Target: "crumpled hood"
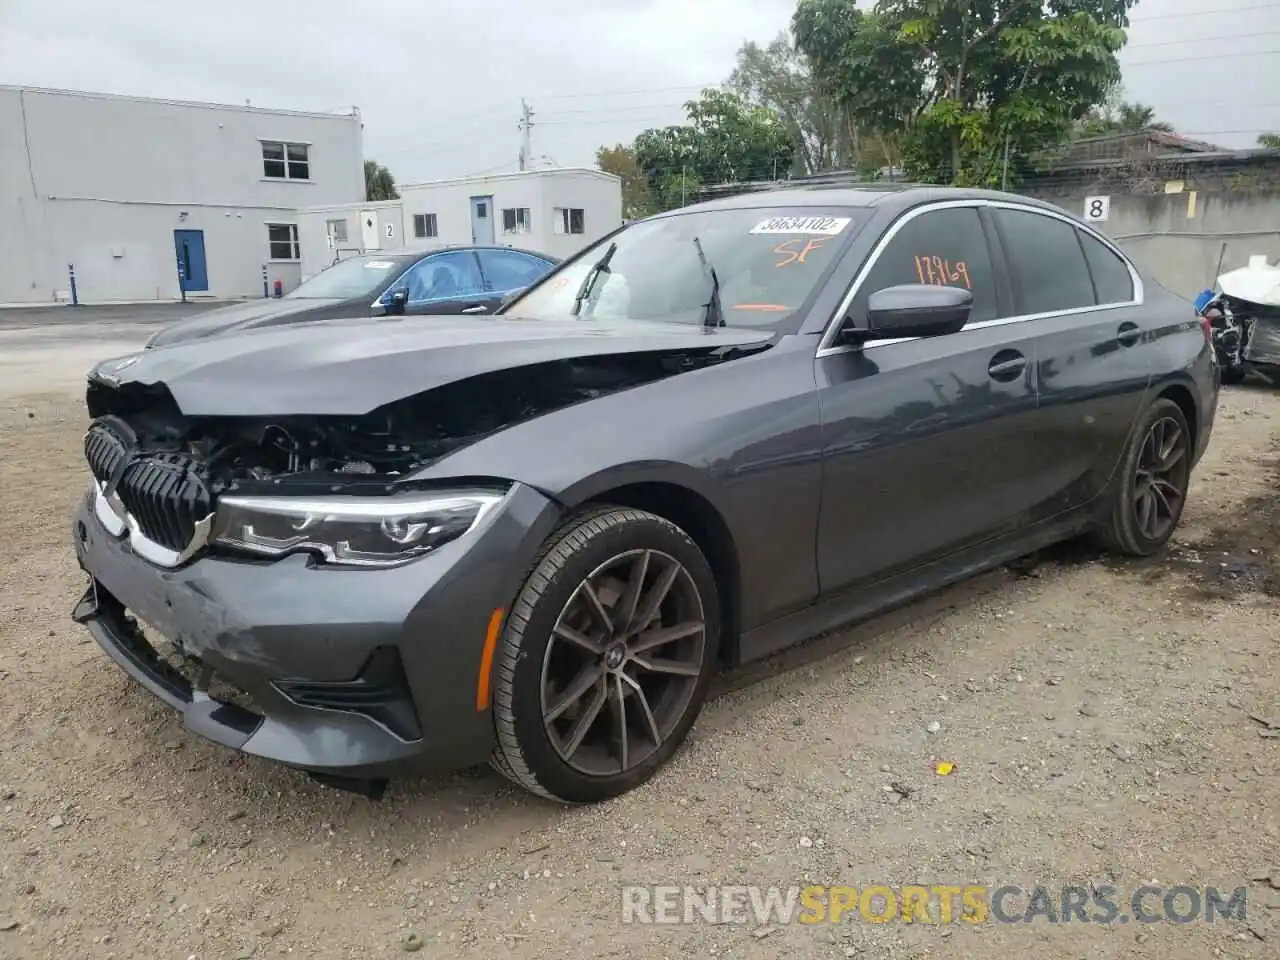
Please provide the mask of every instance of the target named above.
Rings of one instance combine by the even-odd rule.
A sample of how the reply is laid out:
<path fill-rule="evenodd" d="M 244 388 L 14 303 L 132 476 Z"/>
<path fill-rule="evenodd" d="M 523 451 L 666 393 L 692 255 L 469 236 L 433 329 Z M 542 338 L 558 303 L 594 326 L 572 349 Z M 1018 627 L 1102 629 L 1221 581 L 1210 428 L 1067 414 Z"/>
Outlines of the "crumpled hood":
<path fill-rule="evenodd" d="M 275 321 L 288 322 L 288 318 L 299 313 L 335 306 L 344 302 L 342 299 L 265 298 L 213 309 L 179 321 L 161 330 L 148 344 L 152 347 L 159 347 L 220 334 L 239 328 L 253 327 Z"/>
<path fill-rule="evenodd" d="M 480 374 L 563 359 L 660 351 L 723 348 L 765 343 L 774 337 L 772 331 L 633 321 L 606 323 L 594 320 L 530 320 L 508 317 L 436 317 L 425 323 L 374 317 L 314 322 L 304 331 L 288 326 L 194 341 L 104 361 L 89 376 L 114 387 L 131 383 L 166 386 L 183 413 L 194 416 L 361 415 L 390 402 Z"/>

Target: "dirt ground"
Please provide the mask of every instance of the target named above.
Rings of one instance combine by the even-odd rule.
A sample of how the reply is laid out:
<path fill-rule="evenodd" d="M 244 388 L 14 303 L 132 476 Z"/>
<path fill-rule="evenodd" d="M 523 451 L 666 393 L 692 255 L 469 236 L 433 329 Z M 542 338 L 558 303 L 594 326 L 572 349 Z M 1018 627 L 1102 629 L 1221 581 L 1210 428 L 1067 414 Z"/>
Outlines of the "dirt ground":
<path fill-rule="evenodd" d="M 1280 395 L 1246 387 L 1225 391 L 1212 448 L 1199 469 L 1178 541 L 1165 558 L 1122 564 L 1072 545 L 725 680 L 678 759 L 646 788 L 600 807 L 567 810 L 526 796 L 485 770 L 394 785 L 381 805 L 319 787 L 289 770 L 241 758 L 186 734 L 175 716 L 119 671 L 67 616 L 83 588 L 68 541 L 68 514 L 86 479 L 80 452 L 84 405 L 61 394 L 0 398 L 0 872 L 0 957 L 189 958 L 425 956 L 447 958 L 839 958 L 1259 958 L 1280 956 L 1280 742 L 1260 719 L 1280 724 L 1280 475 Z M 1121 898 L 1148 883 L 1248 888 L 1247 921 L 1171 924 L 793 925 L 623 925 L 620 884 L 1046 884 L 1112 884 Z M 949 777 L 936 774 L 938 760 L 957 764 Z"/>

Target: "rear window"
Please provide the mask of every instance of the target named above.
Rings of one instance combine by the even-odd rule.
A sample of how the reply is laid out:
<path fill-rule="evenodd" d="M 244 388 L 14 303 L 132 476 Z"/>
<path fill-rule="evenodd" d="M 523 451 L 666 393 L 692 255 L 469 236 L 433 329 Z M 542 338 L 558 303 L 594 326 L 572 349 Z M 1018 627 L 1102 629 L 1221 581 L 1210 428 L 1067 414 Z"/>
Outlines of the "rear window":
<path fill-rule="evenodd" d="M 775 326 L 805 306 L 819 289 L 851 239 L 871 216 L 867 209 L 758 208 L 750 209 L 700 210 L 636 223 L 590 248 L 505 311 L 523 316 L 552 318 L 572 315 L 575 299 L 596 263 L 617 243 L 606 270 L 596 275 L 579 316 L 613 320 L 653 320 L 699 324 L 712 291 L 711 270 L 716 274 L 726 324 L 734 326 Z"/>

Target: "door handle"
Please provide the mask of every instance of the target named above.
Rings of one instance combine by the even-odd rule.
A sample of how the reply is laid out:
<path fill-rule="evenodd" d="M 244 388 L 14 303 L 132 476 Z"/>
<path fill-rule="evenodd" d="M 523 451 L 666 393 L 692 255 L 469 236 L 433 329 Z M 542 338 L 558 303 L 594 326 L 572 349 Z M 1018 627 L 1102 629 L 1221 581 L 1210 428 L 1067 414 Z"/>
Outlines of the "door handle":
<path fill-rule="evenodd" d="M 484 303 L 463 308 L 460 312 L 463 314 L 477 314 L 486 312 L 488 308 Z"/>
<path fill-rule="evenodd" d="M 1017 350 L 1007 349 L 998 352 L 991 360 L 988 369 L 989 374 L 992 379 L 1002 382 L 1010 382 L 1015 380 L 1023 374 L 1027 365 L 1027 358 Z"/>
<path fill-rule="evenodd" d="M 1129 347 L 1136 345 L 1140 338 L 1140 329 L 1136 323 L 1126 321 L 1119 326 L 1117 333 L 1117 340 L 1122 346 Z"/>

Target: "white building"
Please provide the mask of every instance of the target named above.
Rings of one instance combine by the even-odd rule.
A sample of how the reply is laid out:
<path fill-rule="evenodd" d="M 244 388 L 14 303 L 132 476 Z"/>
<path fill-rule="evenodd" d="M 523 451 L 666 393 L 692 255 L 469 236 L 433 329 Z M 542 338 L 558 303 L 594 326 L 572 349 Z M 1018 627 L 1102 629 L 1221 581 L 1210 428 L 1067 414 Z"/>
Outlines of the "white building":
<path fill-rule="evenodd" d="M 564 258 L 622 225 L 622 191 L 620 178 L 591 168 L 555 168 L 504 174 L 398 185 L 400 200 L 366 203 L 318 205 L 298 212 L 304 276 L 310 276 L 343 255 L 360 251 L 429 248 L 475 244 L 513 246 Z"/>
<path fill-rule="evenodd" d="M 73 265 L 79 299 L 86 302 L 175 299 L 181 295 L 178 262 L 184 262 L 187 296 L 234 297 L 263 295 L 263 272 L 272 288 L 278 279 L 287 292 L 301 280 L 298 208 L 359 201 L 365 196 L 360 113 L 318 114 L 0 85 L 0 240 L 0 303 L 41 303 L 69 296 L 69 266 Z"/>

